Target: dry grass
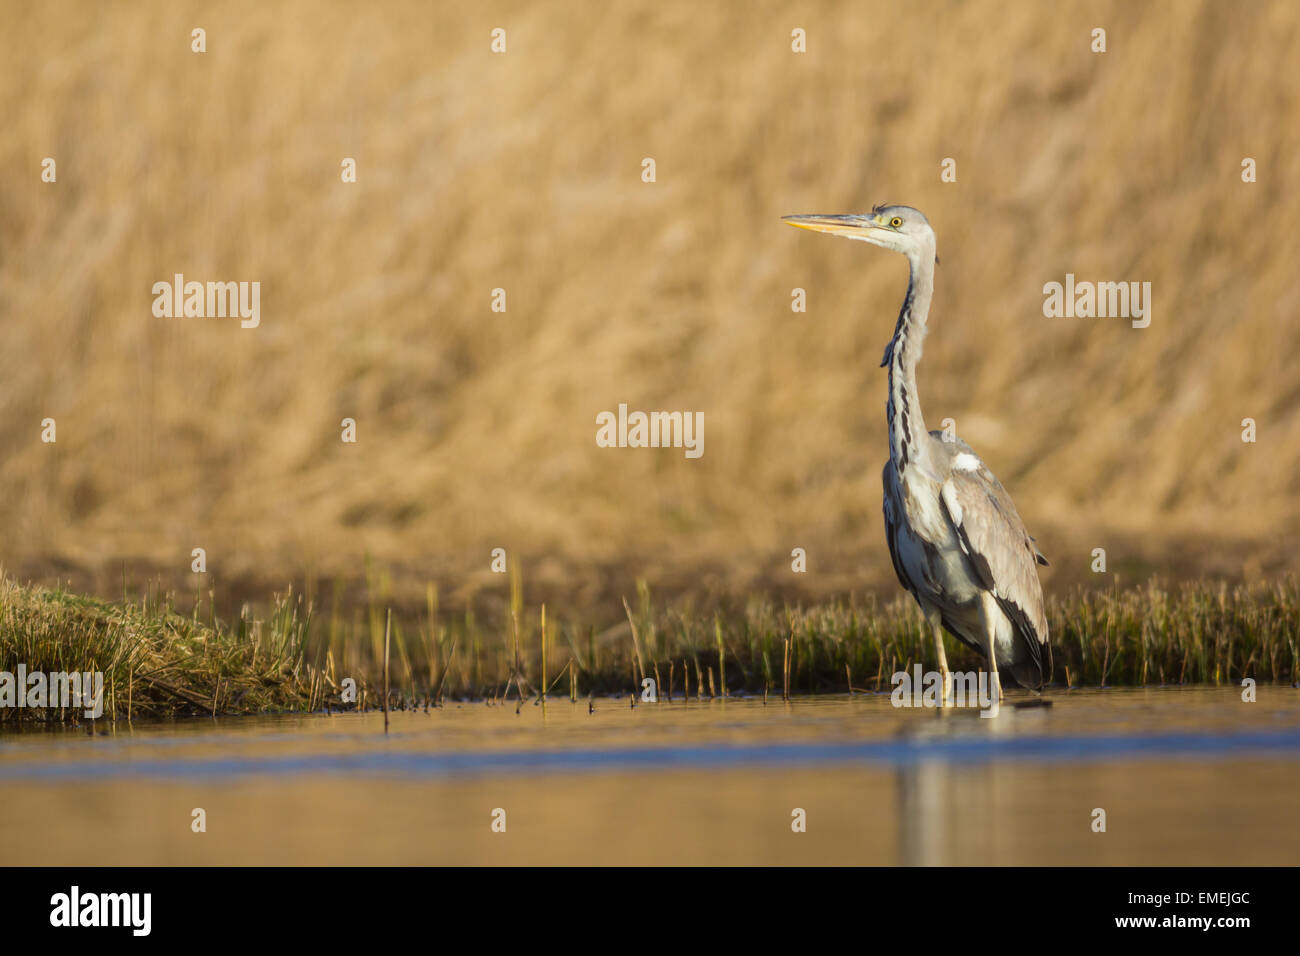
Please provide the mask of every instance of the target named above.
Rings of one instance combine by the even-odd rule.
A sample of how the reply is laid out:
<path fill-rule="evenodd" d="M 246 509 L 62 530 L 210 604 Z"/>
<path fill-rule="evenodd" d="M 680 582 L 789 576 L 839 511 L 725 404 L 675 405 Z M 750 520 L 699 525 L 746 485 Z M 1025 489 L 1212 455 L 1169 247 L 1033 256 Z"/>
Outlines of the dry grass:
<path fill-rule="evenodd" d="M 104 717 L 170 717 L 200 714 L 242 714 L 319 707 L 328 688 L 321 676 L 303 664 L 309 622 L 300 602 L 287 595 L 276 600 L 274 613 L 268 621 L 254 621 L 246 614 L 230 625 L 199 617 L 197 604 L 192 615 L 178 614 L 169 595 L 145 595 L 137 602 L 109 603 L 81 596 L 62 589 L 21 586 L 0 575 L 0 670 L 16 675 L 19 663 L 28 672 L 102 672 Z M 80 721 L 86 707 L 60 708 L 53 699 L 49 708 L 0 708 L 0 722 Z"/>
<path fill-rule="evenodd" d="M 578 611 L 568 615 L 524 605 L 519 587 L 508 610 L 484 616 L 442 613 L 432 589 L 425 614 L 401 616 L 372 603 L 367 613 L 314 615 L 312 602 L 290 594 L 276 596 L 266 621 L 245 613 L 231 623 L 201 613 L 197 599 L 190 614 L 179 613 L 175 596 L 154 594 L 136 602 L 110 604 L 0 578 L 0 670 L 14 673 L 21 662 L 29 672 L 102 670 L 106 678 L 105 718 L 243 714 L 283 710 L 427 709 L 451 698 L 515 704 L 552 695 L 627 694 L 652 676 L 663 699 L 712 697 L 731 694 L 816 693 L 890 690 L 892 673 L 919 665 L 936 668 L 929 630 L 909 598 L 779 606 L 763 596 L 706 609 L 653 601 L 644 581 L 624 620 L 592 622 Z M 1057 686 L 1239 683 L 1243 678 L 1294 683 L 1300 675 L 1300 582 L 1289 580 L 1270 586 L 1236 587 L 1199 583 L 1073 594 L 1049 604 Z M 81 711 L 0 709 L 0 721 L 81 720 Z M 979 656 L 948 638 L 948 658 L 955 670 L 977 670 Z M 355 680 L 355 696 L 344 698 L 345 679 Z M 668 674 L 685 674 L 670 686 L 663 681 Z"/>
<path fill-rule="evenodd" d="M 364 554 L 393 569 L 397 594 L 417 602 L 430 576 L 465 596 L 487 581 L 488 552 L 499 545 L 579 602 L 617 568 L 662 584 L 691 579 L 741 592 L 774 582 L 822 594 L 892 579 L 880 529 L 877 476 L 885 455 L 883 373 L 875 367 L 905 288 L 904 262 L 873 248 L 799 234 L 778 222 L 783 213 L 860 210 L 881 199 L 917 204 L 938 228 L 942 265 L 921 385 L 930 427 L 949 417 L 1003 478 L 1054 566 L 1049 592 L 1084 576 L 1094 546 L 1137 581 L 1150 571 L 1256 577 L 1296 568 L 1300 509 L 1300 279 L 1295 121 L 1300 93 L 1300 8 L 1290 3 L 879 3 L 618 3 L 107 3 L 3 0 L 0 168 L 0 557 L 13 569 L 113 594 L 124 563 L 178 582 L 201 545 L 220 584 L 350 577 Z M 1065 274 L 1153 282 L 1154 323 L 1141 332 L 1118 320 L 1045 320 L 1040 287 Z M 263 326 L 151 317 L 151 284 L 172 274 L 262 282 Z M 705 456 L 597 449 L 594 416 L 617 405 L 705 412 Z M 794 579 L 787 558 L 793 545 L 810 549 L 810 574 Z M 360 183 L 339 183 L 341 157 L 358 158 Z M 1089 30 L 1107 27 L 1111 52 L 1089 53 Z M 509 54 L 488 53 L 493 26 L 508 28 Z M 791 27 L 808 29 L 810 53 L 790 54 Z M 339 443 L 342 417 L 358 420 L 359 445 Z M 958 159 L 958 183 L 939 183 L 939 159 Z M 808 289 L 809 314 L 789 312 L 792 287 Z M 38 182 L 45 155 L 58 159 L 58 185 Z M 189 53 L 189 30 L 207 29 L 209 53 Z M 1259 161 L 1259 183 L 1239 181 L 1242 156 Z M 1245 416 L 1259 421 L 1258 445 L 1238 440 Z M 494 287 L 508 289 L 509 313 L 488 311 Z M 38 441 L 45 416 L 58 419 L 57 445 Z M 658 160 L 658 183 L 639 181 L 642 157 Z"/>

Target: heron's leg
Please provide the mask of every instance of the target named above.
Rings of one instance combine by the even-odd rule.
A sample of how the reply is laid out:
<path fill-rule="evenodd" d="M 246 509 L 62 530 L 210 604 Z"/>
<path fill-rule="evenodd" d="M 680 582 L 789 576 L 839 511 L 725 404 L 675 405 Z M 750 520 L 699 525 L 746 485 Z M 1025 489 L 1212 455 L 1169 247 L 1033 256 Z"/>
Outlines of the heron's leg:
<path fill-rule="evenodd" d="M 982 607 L 986 639 L 986 651 L 991 684 L 990 692 L 995 710 L 999 704 L 1002 694 L 996 660 L 995 639 L 1000 610 L 993 595 L 987 592 L 982 593 Z"/>
<path fill-rule="evenodd" d="M 934 635 L 938 664 L 942 682 L 942 694 L 941 705 L 947 703 L 953 699 L 953 686 L 951 673 L 946 658 L 946 653 L 943 636 L 942 620 L 938 614 L 927 615 Z"/>

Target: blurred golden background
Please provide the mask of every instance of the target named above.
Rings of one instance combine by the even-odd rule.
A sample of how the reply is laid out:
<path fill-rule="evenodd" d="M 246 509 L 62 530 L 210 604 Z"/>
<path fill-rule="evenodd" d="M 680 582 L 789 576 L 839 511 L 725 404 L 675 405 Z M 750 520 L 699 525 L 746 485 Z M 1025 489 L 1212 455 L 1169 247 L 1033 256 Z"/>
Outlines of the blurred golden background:
<path fill-rule="evenodd" d="M 918 206 L 937 229 L 941 262 L 919 387 L 930 428 L 948 418 L 1000 476 L 1047 556 L 1046 589 L 1158 574 L 1258 577 L 1300 567 L 1300 373 L 1297 113 L 1300 7 L 1290 3 L 689 3 L 108 3 L 3 1 L 0 173 L 0 563 L 19 577 L 61 578 L 112 594 L 129 574 L 192 587 L 191 549 L 203 546 L 217 589 L 363 577 L 367 564 L 391 569 L 397 596 L 503 586 L 489 571 L 490 549 L 504 546 L 533 586 L 591 596 L 628 589 L 638 575 L 655 585 L 818 592 L 895 585 L 881 529 L 879 472 L 885 460 L 885 372 L 877 367 L 907 285 L 902 257 L 789 229 L 782 214 L 862 211 L 883 200 Z M 245 331 L 235 319 L 155 319 L 151 286 L 178 273 L 199 281 L 260 281 L 262 325 Z M 625 402 L 633 409 L 703 411 L 705 451 L 599 449 L 595 415 Z M 1042 286 L 1070 272 L 1080 279 L 1152 282 L 1153 321 L 1044 318 Z M 1089 574 L 1094 547 L 1106 547 L 1112 576 Z M 791 548 L 808 549 L 808 574 L 790 572 Z M 340 182 L 342 158 L 357 159 L 358 183 Z M 357 444 L 340 442 L 342 418 L 357 420 Z M 492 28 L 505 28 L 508 53 L 490 52 Z M 207 53 L 190 52 L 192 28 L 207 30 Z M 57 444 L 39 440 L 44 417 L 57 420 Z M 1258 162 L 1258 183 L 1241 182 L 1242 158 Z M 45 156 L 57 159 L 57 184 L 40 181 Z M 1090 51 L 1093 28 L 1107 29 L 1107 53 Z M 956 159 L 957 182 L 939 182 L 943 158 Z M 1241 442 L 1244 417 L 1258 422 L 1258 443 Z M 807 290 L 807 313 L 790 311 L 794 287 Z M 506 289 L 508 312 L 490 311 L 493 288 Z M 642 158 L 656 159 L 657 182 L 641 182 Z M 807 31 L 807 53 L 791 52 L 792 29 Z"/>

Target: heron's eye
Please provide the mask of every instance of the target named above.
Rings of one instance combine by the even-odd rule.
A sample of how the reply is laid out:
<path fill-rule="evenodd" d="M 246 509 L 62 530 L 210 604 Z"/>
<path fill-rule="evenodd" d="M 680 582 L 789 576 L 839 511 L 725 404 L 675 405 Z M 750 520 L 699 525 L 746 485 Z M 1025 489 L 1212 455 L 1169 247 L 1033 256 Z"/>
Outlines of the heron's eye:
<path fill-rule="evenodd" d="M 890 221 L 891 227 L 898 229 L 903 223 L 902 217 L 894 216 Z"/>

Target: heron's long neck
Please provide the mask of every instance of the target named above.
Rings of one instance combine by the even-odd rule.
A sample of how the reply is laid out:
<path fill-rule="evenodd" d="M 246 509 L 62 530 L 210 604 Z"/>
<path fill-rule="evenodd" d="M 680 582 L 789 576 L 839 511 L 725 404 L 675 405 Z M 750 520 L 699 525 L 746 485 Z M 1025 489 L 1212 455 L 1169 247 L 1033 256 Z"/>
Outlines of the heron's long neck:
<path fill-rule="evenodd" d="M 899 316 L 894 335 L 887 347 L 883 363 L 889 370 L 889 395 L 887 411 L 891 457 L 900 475 L 911 465 L 926 467 L 928 447 L 925 440 L 927 434 L 917 391 L 915 370 L 921 356 L 933 286 L 933 255 L 923 255 L 912 259 L 908 291 Z"/>

